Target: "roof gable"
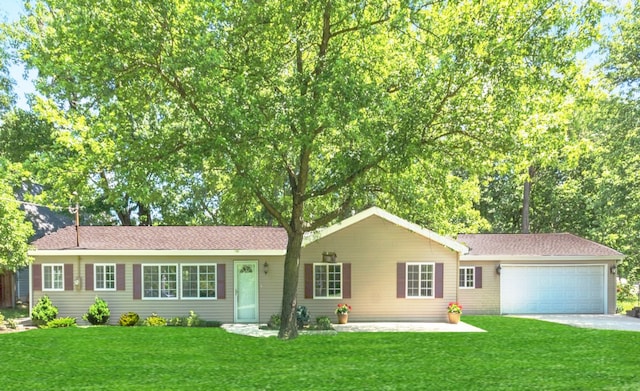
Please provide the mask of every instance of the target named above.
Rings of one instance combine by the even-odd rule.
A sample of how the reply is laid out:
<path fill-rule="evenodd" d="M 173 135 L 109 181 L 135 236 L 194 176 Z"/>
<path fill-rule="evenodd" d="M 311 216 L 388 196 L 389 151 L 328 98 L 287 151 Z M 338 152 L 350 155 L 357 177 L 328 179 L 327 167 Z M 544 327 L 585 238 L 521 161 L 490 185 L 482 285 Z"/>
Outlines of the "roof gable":
<path fill-rule="evenodd" d="M 601 244 L 567 233 L 544 233 L 540 234 L 459 234 L 457 240 L 469 246 L 469 253 L 463 258 L 468 259 L 500 259 L 518 257 L 530 258 L 537 257 L 589 257 L 615 259 L 621 259 L 625 256 L 621 253 Z"/>
<path fill-rule="evenodd" d="M 396 225 L 422 236 L 452 250 L 463 254 L 467 252 L 468 248 L 463 244 L 453 239 L 445 237 L 427 229 L 403 219 L 377 207 L 372 207 L 354 215 L 333 225 L 326 228 L 320 229 L 307 235 L 303 243 L 303 247 L 355 224 L 359 223 L 372 216 L 376 216 Z"/>

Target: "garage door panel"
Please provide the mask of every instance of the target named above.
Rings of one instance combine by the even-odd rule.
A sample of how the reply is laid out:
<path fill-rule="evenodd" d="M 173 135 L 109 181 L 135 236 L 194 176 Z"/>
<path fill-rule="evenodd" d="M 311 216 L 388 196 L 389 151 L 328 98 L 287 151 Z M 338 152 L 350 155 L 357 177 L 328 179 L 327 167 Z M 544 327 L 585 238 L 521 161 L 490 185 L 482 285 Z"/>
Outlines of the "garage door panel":
<path fill-rule="evenodd" d="M 502 313 L 509 314 L 558 313 L 605 313 L 605 267 L 597 265 L 564 265 L 560 266 L 546 265 L 502 265 L 501 276 L 501 299 Z"/>

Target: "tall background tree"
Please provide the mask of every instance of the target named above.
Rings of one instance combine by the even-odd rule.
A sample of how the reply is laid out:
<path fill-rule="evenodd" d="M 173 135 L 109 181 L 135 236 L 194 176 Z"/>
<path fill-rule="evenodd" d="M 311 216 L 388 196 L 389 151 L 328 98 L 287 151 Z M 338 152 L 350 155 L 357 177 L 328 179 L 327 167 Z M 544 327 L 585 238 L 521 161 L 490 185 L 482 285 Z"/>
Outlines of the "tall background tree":
<path fill-rule="evenodd" d="M 587 46 L 600 10 L 590 2 L 579 8 L 571 1 L 506 2 L 502 1 L 417 2 L 395 0 L 353 1 L 242 1 L 166 0 L 158 2 L 107 0 L 95 4 L 77 0 L 37 1 L 13 32 L 27 66 L 38 69 L 38 89 L 43 97 L 34 109 L 55 127 L 53 148 L 43 159 L 53 188 L 62 194 L 77 190 L 81 197 L 102 197 L 117 214 L 137 207 L 138 218 L 175 195 L 187 211 L 192 206 L 208 208 L 210 217 L 220 214 L 231 221 L 270 221 L 285 228 L 288 237 L 282 300 L 281 339 L 297 336 L 295 314 L 300 251 L 304 233 L 317 229 L 354 210 L 376 203 L 443 232 L 487 225 L 478 212 L 470 213 L 480 196 L 477 185 L 490 163 L 514 146 L 515 133 L 527 117 L 522 102 L 557 89 L 571 76 L 575 53 Z M 181 219 L 159 208 L 158 216 Z"/>

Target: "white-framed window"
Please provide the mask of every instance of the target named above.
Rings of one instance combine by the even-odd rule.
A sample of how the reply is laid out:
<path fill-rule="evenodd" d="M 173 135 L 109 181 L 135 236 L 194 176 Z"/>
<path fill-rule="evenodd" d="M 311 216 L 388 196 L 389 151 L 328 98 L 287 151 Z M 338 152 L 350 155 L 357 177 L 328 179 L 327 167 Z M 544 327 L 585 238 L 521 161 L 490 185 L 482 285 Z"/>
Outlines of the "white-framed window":
<path fill-rule="evenodd" d="M 217 269 L 216 264 L 183 264 L 181 267 L 181 274 L 182 278 L 181 283 L 181 297 L 185 299 L 214 299 L 218 296 L 216 295 L 217 281 Z"/>
<path fill-rule="evenodd" d="M 435 263 L 419 263 L 413 262 L 406 264 L 406 298 L 434 298 L 434 275 Z"/>
<path fill-rule="evenodd" d="M 64 264 L 46 264 L 42 266 L 42 287 L 43 291 L 60 291 L 64 290 Z"/>
<path fill-rule="evenodd" d="M 142 265 L 142 295 L 143 299 L 177 299 L 178 288 L 178 266 L 175 264 L 167 264 L 163 265 Z"/>
<path fill-rule="evenodd" d="M 342 263 L 313 263 L 314 272 L 313 274 L 314 298 L 342 298 Z"/>
<path fill-rule="evenodd" d="M 98 291 L 101 290 L 116 290 L 116 264 L 94 264 L 94 290 Z"/>
<path fill-rule="evenodd" d="M 475 288 L 475 267 L 459 267 L 459 288 Z"/>

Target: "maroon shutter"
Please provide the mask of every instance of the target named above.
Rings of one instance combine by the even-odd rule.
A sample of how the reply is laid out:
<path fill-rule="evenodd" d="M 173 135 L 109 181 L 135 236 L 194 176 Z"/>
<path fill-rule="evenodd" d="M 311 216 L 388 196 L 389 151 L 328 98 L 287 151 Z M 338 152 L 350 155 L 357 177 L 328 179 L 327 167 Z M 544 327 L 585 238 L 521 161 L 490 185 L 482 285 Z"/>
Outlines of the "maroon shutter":
<path fill-rule="evenodd" d="M 217 264 L 217 299 L 226 299 L 226 282 L 225 277 L 226 265 L 224 264 Z"/>
<path fill-rule="evenodd" d="M 342 266 L 343 288 L 342 297 L 346 299 L 351 298 L 351 263 L 343 263 Z"/>
<path fill-rule="evenodd" d="M 33 264 L 31 269 L 32 275 L 32 289 L 35 291 L 41 291 L 42 289 L 42 265 L 40 264 Z"/>
<path fill-rule="evenodd" d="M 479 289 L 482 288 L 482 267 L 475 267 L 475 276 L 474 274 L 475 280 L 475 288 Z"/>
<path fill-rule="evenodd" d="M 116 264 L 116 290 L 120 291 L 124 291 L 126 287 L 125 286 L 125 265 L 123 264 Z"/>
<path fill-rule="evenodd" d="M 443 280 L 444 280 L 443 276 L 444 272 L 443 263 L 436 263 L 435 266 L 435 298 L 443 298 Z"/>
<path fill-rule="evenodd" d="M 70 291 L 74 289 L 73 265 L 74 264 L 64 264 L 64 290 L 66 291 Z"/>
<path fill-rule="evenodd" d="M 134 264 L 133 267 L 133 298 L 134 300 L 143 298 L 142 297 L 142 288 L 141 283 L 142 285 L 141 276 L 142 278 L 141 268 L 141 264 Z"/>
<path fill-rule="evenodd" d="M 406 263 L 397 263 L 397 298 L 405 298 L 406 288 Z"/>
<path fill-rule="evenodd" d="M 94 265 L 92 264 L 85 264 L 85 290 L 90 291 L 94 290 Z"/>
<path fill-rule="evenodd" d="M 313 264 L 308 263 L 304 265 L 304 292 L 305 298 L 313 298 Z"/>

